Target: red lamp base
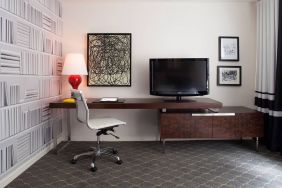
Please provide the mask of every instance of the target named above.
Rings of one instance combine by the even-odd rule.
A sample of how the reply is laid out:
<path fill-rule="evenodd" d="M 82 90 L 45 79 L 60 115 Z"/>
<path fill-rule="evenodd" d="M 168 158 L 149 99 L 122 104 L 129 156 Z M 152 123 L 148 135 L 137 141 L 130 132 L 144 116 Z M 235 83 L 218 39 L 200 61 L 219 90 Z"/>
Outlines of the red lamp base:
<path fill-rule="evenodd" d="M 80 84 L 82 80 L 81 76 L 79 75 L 70 75 L 69 78 L 69 82 L 73 89 L 78 89 L 78 87 Z"/>

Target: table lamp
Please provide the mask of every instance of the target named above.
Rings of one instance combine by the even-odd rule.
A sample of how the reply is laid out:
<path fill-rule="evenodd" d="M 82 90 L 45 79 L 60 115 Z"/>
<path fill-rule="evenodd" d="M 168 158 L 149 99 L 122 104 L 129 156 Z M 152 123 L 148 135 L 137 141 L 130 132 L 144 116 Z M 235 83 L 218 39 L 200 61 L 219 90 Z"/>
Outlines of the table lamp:
<path fill-rule="evenodd" d="M 81 75 L 88 75 L 87 69 L 86 67 L 85 60 L 83 55 L 78 53 L 70 53 L 66 55 L 62 72 L 62 75 L 69 75 L 69 79 L 68 80 L 73 89 L 78 89 L 78 87 L 80 84 L 82 80 Z"/>

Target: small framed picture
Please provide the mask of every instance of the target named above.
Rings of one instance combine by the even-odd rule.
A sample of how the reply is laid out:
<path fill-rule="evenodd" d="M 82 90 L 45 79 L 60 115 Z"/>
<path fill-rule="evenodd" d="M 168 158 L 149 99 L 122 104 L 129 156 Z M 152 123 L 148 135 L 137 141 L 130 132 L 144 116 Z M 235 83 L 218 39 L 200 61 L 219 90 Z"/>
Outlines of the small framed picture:
<path fill-rule="evenodd" d="M 217 85 L 220 86 L 241 86 L 242 80 L 242 78 L 241 71 L 242 73 L 241 66 L 217 66 Z"/>
<path fill-rule="evenodd" d="M 230 37 L 223 36 L 219 37 L 219 61 L 239 61 L 239 37 Z"/>

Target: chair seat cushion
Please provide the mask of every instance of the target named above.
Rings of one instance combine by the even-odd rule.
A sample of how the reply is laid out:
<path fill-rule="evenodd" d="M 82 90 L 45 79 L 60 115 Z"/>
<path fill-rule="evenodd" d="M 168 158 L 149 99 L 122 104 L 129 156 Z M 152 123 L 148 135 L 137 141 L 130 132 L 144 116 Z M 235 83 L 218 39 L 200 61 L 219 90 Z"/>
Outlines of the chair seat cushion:
<path fill-rule="evenodd" d="M 127 123 L 114 118 L 92 118 L 94 119 L 89 119 L 89 126 L 90 128 L 98 130 L 101 129 L 109 127 L 112 127 L 121 125 L 125 125 Z"/>

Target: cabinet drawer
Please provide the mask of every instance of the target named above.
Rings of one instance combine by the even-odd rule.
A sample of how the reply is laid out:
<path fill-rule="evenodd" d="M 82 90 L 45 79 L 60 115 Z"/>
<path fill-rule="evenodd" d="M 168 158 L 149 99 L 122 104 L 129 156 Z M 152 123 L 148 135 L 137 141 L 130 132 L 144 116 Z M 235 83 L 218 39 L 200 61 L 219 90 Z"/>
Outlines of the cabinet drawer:
<path fill-rule="evenodd" d="M 189 138 L 191 134 L 191 129 L 192 125 L 191 118 L 191 114 L 179 113 L 161 113 L 160 116 L 160 129 L 161 139 L 166 138 Z"/>
<path fill-rule="evenodd" d="M 237 120 L 236 116 L 224 116 L 226 117 L 220 116 L 217 116 L 213 117 L 213 138 L 238 138 L 240 137 L 240 133 L 238 129 L 238 125 L 236 121 Z"/>
<path fill-rule="evenodd" d="M 263 137 L 264 135 L 264 121 L 263 114 L 258 112 L 256 113 L 248 113 L 242 114 L 244 113 L 238 114 L 239 118 L 239 123 L 241 135 L 243 137 Z"/>
<path fill-rule="evenodd" d="M 212 136 L 212 123 L 213 117 L 211 116 L 195 116 L 192 118 L 193 124 L 190 138 L 211 138 Z"/>

